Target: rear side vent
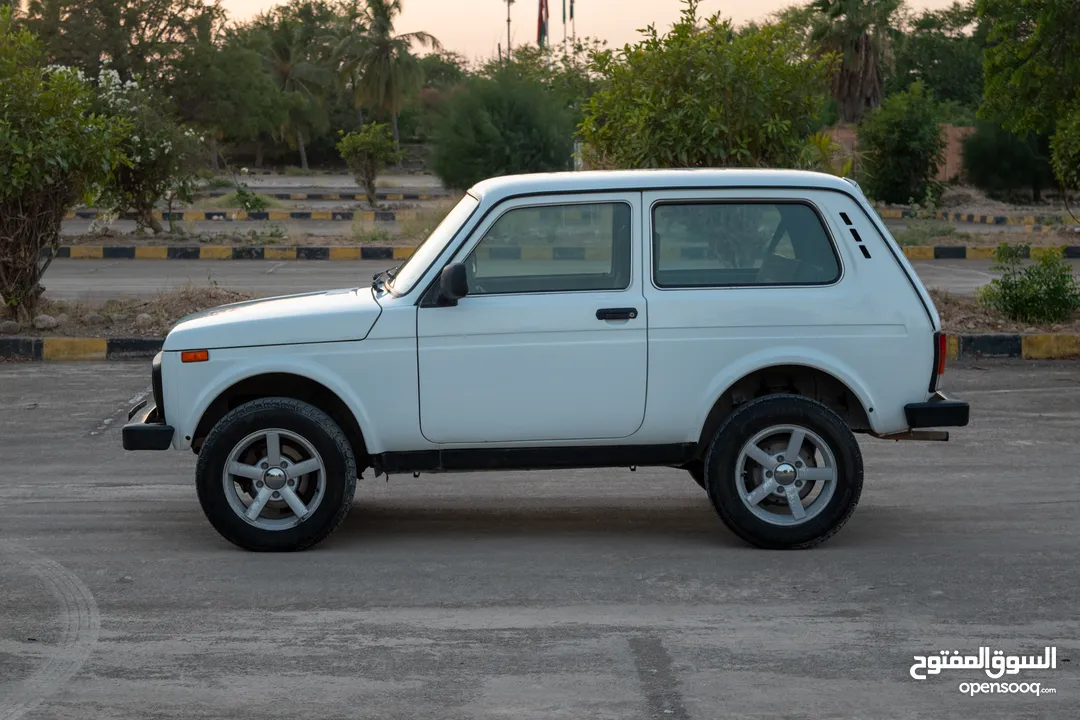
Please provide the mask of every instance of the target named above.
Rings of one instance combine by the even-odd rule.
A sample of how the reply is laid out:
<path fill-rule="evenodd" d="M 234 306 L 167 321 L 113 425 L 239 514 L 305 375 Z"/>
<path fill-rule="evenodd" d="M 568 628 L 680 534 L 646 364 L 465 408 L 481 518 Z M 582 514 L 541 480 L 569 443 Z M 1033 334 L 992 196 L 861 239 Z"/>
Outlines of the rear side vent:
<path fill-rule="evenodd" d="M 862 238 L 854 227 L 848 229 L 856 242 L 864 258 L 868 259 L 872 258 L 867 248 L 862 243 Z M 850 221 L 844 212 L 840 214 L 846 222 L 850 225 Z"/>
<path fill-rule="evenodd" d="M 845 223 L 845 224 L 849 226 L 853 224 L 852 223 L 849 217 L 846 213 L 842 212 L 841 211 L 840 216 Z"/>

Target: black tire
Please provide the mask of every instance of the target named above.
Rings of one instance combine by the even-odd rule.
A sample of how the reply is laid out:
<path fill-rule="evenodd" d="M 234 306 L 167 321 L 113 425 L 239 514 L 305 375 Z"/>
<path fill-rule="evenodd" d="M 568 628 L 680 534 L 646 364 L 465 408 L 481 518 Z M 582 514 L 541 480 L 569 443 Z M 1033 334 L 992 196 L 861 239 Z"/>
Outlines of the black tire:
<path fill-rule="evenodd" d="M 853 514 L 860 498 L 863 481 L 863 461 L 857 440 L 844 421 L 828 407 L 802 396 L 785 394 L 767 396 L 748 402 L 732 413 L 714 435 L 706 455 L 705 464 L 710 499 L 724 524 L 742 539 L 758 547 L 768 549 L 806 549 L 822 543 L 840 530 Z M 837 465 L 837 484 L 832 497 L 819 514 L 794 527 L 774 525 L 754 515 L 741 500 L 737 487 L 736 463 L 742 448 L 758 433 L 772 426 L 786 424 L 801 426 L 815 433 L 830 447 Z"/>
<path fill-rule="evenodd" d="M 199 500 L 207 519 L 223 537 L 239 547 L 253 551 L 289 552 L 307 549 L 322 541 L 338 527 L 348 512 L 355 493 L 357 473 L 355 459 L 347 436 L 328 415 L 310 404 L 290 398 L 272 397 L 248 402 L 227 413 L 212 429 L 201 448 L 196 469 L 196 481 Z M 224 465 L 232 449 L 250 434 L 266 428 L 281 428 L 299 434 L 317 450 L 325 466 L 325 493 L 317 508 L 305 519 L 293 527 L 280 530 L 268 530 L 256 527 L 237 515 L 229 504 L 222 479 Z"/>

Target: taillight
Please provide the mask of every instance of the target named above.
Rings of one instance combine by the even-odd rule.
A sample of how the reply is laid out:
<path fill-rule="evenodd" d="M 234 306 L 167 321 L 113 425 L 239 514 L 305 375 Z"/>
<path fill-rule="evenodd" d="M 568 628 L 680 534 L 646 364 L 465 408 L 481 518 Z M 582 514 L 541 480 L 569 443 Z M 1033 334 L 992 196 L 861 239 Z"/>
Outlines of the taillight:
<path fill-rule="evenodd" d="M 929 387 L 929 392 L 935 392 L 938 388 L 941 378 L 944 374 L 946 368 L 947 352 L 947 334 L 939 331 L 934 334 L 934 359 L 932 375 Z"/>

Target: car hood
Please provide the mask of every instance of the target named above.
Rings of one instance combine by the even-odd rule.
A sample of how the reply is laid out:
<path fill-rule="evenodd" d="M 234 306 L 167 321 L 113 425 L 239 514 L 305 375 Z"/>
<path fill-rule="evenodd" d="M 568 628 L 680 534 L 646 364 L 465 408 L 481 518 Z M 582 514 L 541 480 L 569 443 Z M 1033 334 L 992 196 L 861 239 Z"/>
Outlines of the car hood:
<path fill-rule="evenodd" d="M 190 315 L 182 319 L 167 336 L 163 349 L 171 351 L 361 340 L 367 335 L 382 310 L 369 288 L 353 288 L 274 297 L 225 305 Z"/>

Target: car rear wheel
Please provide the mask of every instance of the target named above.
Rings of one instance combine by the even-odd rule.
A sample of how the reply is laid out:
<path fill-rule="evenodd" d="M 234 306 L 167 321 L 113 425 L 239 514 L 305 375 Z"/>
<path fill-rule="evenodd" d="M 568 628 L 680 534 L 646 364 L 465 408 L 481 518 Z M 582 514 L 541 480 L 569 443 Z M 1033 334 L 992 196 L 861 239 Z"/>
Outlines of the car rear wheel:
<path fill-rule="evenodd" d="M 798 395 L 772 395 L 754 400 L 736 410 L 715 434 L 706 456 L 705 467 L 710 499 L 723 522 L 741 538 L 759 547 L 773 549 L 807 548 L 819 544 L 838 532 L 853 514 L 861 494 L 863 475 L 862 455 L 854 435 L 838 415 L 822 404 Z"/>
<path fill-rule="evenodd" d="M 257 551 L 294 551 L 309 548 L 327 537 L 344 520 L 355 492 L 356 464 L 347 437 L 330 417 L 312 405 L 291 398 L 265 398 L 241 405 L 224 416 L 211 431 L 201 448 L 196 473 L 198 496 L 207 518 L 223 537 L 242 548 Z"/>

